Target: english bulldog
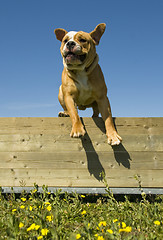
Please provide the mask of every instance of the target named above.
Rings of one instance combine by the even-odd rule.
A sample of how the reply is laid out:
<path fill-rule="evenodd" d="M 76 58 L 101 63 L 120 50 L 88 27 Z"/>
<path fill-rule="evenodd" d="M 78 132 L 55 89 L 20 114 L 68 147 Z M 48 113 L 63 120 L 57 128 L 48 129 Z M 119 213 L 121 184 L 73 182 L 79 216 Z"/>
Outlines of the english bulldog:
<path fill-rule="evenodd" d="M 60 51 L 63 58 L 63 62 L 64 68 L 62 74 L 62 84 L 59 89 L 59 93 L 58 98 L 61 105 L 64 111 L 59 113 L 59 117 L 65 117 L 70 116 L 72 124 L 72 129 L 70 135 L 72 137 L 79 137 L 84 136 L 85 130 L 83 125 L 78 114 L 77 109 L 84 110 L 89 107 L 92 107 L 93 111 L 93 117 L 98 117 L 100 112 L 105 123 L 106 133 L 107 139 L 109 144 L 114 145 L 119 145 L 122 140 L 115 129 L 112 117 L 111 109 L 109 101 L 107 95 L 107 89 L 102 71 L 98 63 L 99 59 L 96 51 L 96 47 L 99 43 L 100 39 L 104 32 L 107 24 L 102 23 L 98 25 L 93 31 L 89 33 L 81 31 L 78 32 L 74 31 L 67 32 L 66 30 L 59 28 L 54 30 L 56 37 L 61 43 Z"/>

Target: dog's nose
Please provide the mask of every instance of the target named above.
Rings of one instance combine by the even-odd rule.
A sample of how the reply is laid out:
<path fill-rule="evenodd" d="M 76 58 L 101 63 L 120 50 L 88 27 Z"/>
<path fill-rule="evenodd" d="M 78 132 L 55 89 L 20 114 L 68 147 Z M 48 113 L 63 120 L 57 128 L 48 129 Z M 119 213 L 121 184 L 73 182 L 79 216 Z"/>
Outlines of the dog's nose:
<path fill-rule="evenodd" d="M 68 41 L 66 45 L 69 50 L 73 49 L 76 44 L 74 41 Z"/>

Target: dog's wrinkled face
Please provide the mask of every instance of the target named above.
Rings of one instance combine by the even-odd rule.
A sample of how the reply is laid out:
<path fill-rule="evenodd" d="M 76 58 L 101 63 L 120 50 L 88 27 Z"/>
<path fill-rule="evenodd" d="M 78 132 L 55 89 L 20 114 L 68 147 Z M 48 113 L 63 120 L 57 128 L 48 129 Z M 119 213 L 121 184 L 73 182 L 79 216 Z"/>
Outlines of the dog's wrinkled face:
<path fill-rule="evenodd" d="M 63 63 L 66 68 L 70 70 L 74 70 L 83 69 L 91 64 L 91 63 L 94 59 L 96 55 L 96 50 L 95 45 L 97 45 L 102 35 L 105 30 L 105 24 L 99 24 L 92 33 L 88 33 L 81 31 L 77 32 L 73 31 L 67 32 L 66 30 L 62 29 L 56 29 L 55 32 L 57 39 L 61 41 L 61 49 L 60 47 L 61 54 L 63 58 Z"/>
<path fill-rule="evenodd" d="M 64 58 L 66 64 L 69 65 L 81 65 L 85 61 L 87 52 L 88 52 L 89 43 L 88 42 L 82 35 L 79 35 L 79 33 L 72 31 L 68 33 L 67 33 L 63 39 L 61 49 L 61 53 Z"/>
<path fill-rule="evenodd" d="M 60 48 L 63 59 L 64 66 L 68 68 L 69 69 L 78 69 L 85 68 L 87 64 L 87 60 L 91 58 L 91 59 L 95 57 L 96 52 L 95 47 L 95 45 L 92 38 L 91 37 L 88 33 L 80 32 L 69 31 L 64 37 L 62 41 L 61 48 Z"/>

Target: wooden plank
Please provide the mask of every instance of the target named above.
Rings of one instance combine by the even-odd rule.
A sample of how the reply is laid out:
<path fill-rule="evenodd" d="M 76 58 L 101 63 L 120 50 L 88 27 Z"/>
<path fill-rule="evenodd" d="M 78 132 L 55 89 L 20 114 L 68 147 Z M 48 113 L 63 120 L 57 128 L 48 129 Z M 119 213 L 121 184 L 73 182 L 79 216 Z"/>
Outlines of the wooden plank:
<path fill-rule="evenodd" d="M 163 152 L 130 152 L 130 157 L 127 153 L 123 152 L 112 153 L 102 152 L 94 153 L 96 152 L 89 152 L 87 155 L 85 152 L 81 152 L 79 157 L 77 152 L 72 152 L 62 152 L 58 153 L 58 152 L 53 153 L 31 152 L 17 152 L 5 153 L 7 152 L 0 153 L 0 168 L 6 169 L 7 168 L 41 168 L 48 169 L 46 168 L 57 169 L 64 169 L 62 168 L 71 169 L 86 169 L 90 170 L 97 169 L 118 169 L 118 170 L 126 168 L 129 169 L 133 169 L 137 170 L 140 169 L 144 170 L 163 169 Z"/>
<path fill-rule="evenodd" d="M 50 133 L 50 130 L 56 132 L 63 129 L 67 131 L 68 133 L 71 129 L 71 123 L 70 118 L 0 118 L 0 133 L 10 133 L 14 134 L 18 131 L 23 132 L 42 131 L 40 132 L 49 131 Z M 156 132 L 159 128 L 162 133 L 163 131 L 163 122 L 162 118 L 149 118 L 118 118 L 114 120 L 118 129 L 119 130 L 125 130 L 124 134 L 128 128 L 131 132 L 131 130 L 135 130 L 135 129 L 146 132 L 150 132 L 153 128 Z M 95 129 L 100 130 L 103 132 L 105 131 L 104 124 L 101 118 L 83 118 L 83 122 L 86 128 L 86 130 L 90 131 Z M 133 131 L 134 135 L 135 131 Z"/>
<path fill-rule="evenodd" d="M 104 184 L 100 181 L 99 172 L 97 171 L 90 175 L 89 171 L 85 169 L 48 169 L 44 169 L 38 168 L 40 169 L 25 169 L 19 168 L 21 169 L 4 169 L 0 169 L 0 178 L 1 186 L 33 186 L 35 182 L 39 186 L 43 185 L 61 187 L 67 186 L 68 187 L 104 187 Z M 128 187 L 138 187 L 139 185 L 137 181 L 134 176 L 139 175 L 141 180 L 141 187 L 162 187 L 162 182 L 163 170 L 130 170 L 126 169 L 122 170 L 120 175 L 116 168 L 111 170 L 105 171 L 106 175 L 106 179 L 110 187 L 126 187 L 126 183 Z"/>
<path fill-rule="evenodd" d="M 8 117 L 10 118 L 1 117 L 0 120 L 0 126 L 8 126 L 13 124 L 16 126 L 23 126 L 30 127 L 31 125 L 35 125 L 36 127 L 41 125 L 48 126 L 46 125 L 52 126 L 56 126 L 56 125 L 61 123 L 62 122 L 66 124 L 66 123 L 70 122 L 70 118 L 63 118 L 43 117 L 35 117 L 37 118 L 29 117 Z M 117 126 L 123 125 L 128 126 L 136 126 L 145 125 L 156 126 L 160 127 L 161 125 L 163 128 L 163 118 L 161 117 L 148 117 L 150 118 L 142 117 L 143 118 L 139 117 L 120 117 L 118 118 L 114 118 L 115 122 Z M 88 117 L 84 117 L 83 120 L 85 125 L 89 125 L 93 123 L 91 122 L 95 122 L 98 124 L 102 124 L 103 126 L 103 122 L 101 118 L 95 118 L 93 119 Z"/>
<path fill-rule="evenodd" d="M 19 131 L 19 134 L 53 134 L 55 135 L 60 134 L 62 133 L 66 138 L 66 136 L 69 137 L 70 135 L 71 127 L 67 128 L 64 127 L 64 126 L 56 128 L 35 128 L 34 126 L 29 128 L 30 127 L 24 128 L 25 127 L 15 128 L 16 127 L 6 128 L 0 129 L 0 135 L 9 134 L 17 134 Z M 139 127 L 127 127 L 117 126 L 118 133 L 122 135 L 130 135 L 128 134 L 137 135 L 141 135 L 145 134 L 152 135 L 159 135 L 163 133 L 163 128 L 153 127 L 147 129 Z M 98 134 L 103 135 L 101 134 L 105 135 L 105 129 L 102 130 L 97 128 L 97 126 L 90 128 L 89 127 L 85 128 L 88 134 L 94 136 Z"/>
<path fill-rule="evenodd" d="M 107 137 L 103 134 L 97 134 L 93 136 L 91 134 L 79 139 L 70 138 L 69 134 L 65 135 L 59 133 L 55 135 L 39 134 L 12 134 L 0 135 L 0 152 L 5 152 L 14 151 L 21 152 L 30 151 L 35 152 L 39 151 L 44 152 L 56 152 L 69 151 L 71 148 L 71 151 L 79 151 L 85 150 L 86 152 L 93 151 L 101 152 L 102 151 L 112 152 L 113 151 L 112 147 L 107 144 Z M 123 150 L 126 146 L 126 151 L 163 151 L 163 135 L 133 135 L 131 134 L 123 136 Z M 121 151 L 120 147 L 118 151 Z"/>
<path fill-rule="evenodd" d="M 70 118 L 0 118 L 0 186 L 33 186 L 34 182 L 40 185 L 44 184 L 54 187 L 104 187 L 99 176 L 102 170 L 106 173 L 106 178 L 111 187 L 138 187 L 138 182 L 133 178 L 137 174 L 141 176 L 143 187 L 152 187 L 163 188 L 163 183 L 163 118 L 116 118 L 115 121 L 117 129 L 123 139 L 123 143 L 119 146 L 112 147 L 108 145 L 106 140 L 104 124 L 101 118 L 83 118 L 82 120 L 88 134 L 81 139 L 76 139 L 70 138 L 71 124 Z"/>

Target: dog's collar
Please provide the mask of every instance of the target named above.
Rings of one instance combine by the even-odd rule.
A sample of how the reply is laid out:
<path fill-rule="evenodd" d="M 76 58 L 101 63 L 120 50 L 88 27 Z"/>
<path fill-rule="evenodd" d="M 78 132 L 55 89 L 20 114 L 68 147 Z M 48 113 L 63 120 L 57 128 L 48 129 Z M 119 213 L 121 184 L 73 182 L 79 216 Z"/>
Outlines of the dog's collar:
<path fill-rule="evenodd" d="M 99 60 L 99 57 L 97 53 L 92 63 L 87 67 L 85 69 L 86 74 L 89 75 L 94 69 L 97 65 Z M 74 80 L 76 80 L 76 75 L 74 71 L 72 70 L 67 69 L 68 75 L 68 76 Z"/>

